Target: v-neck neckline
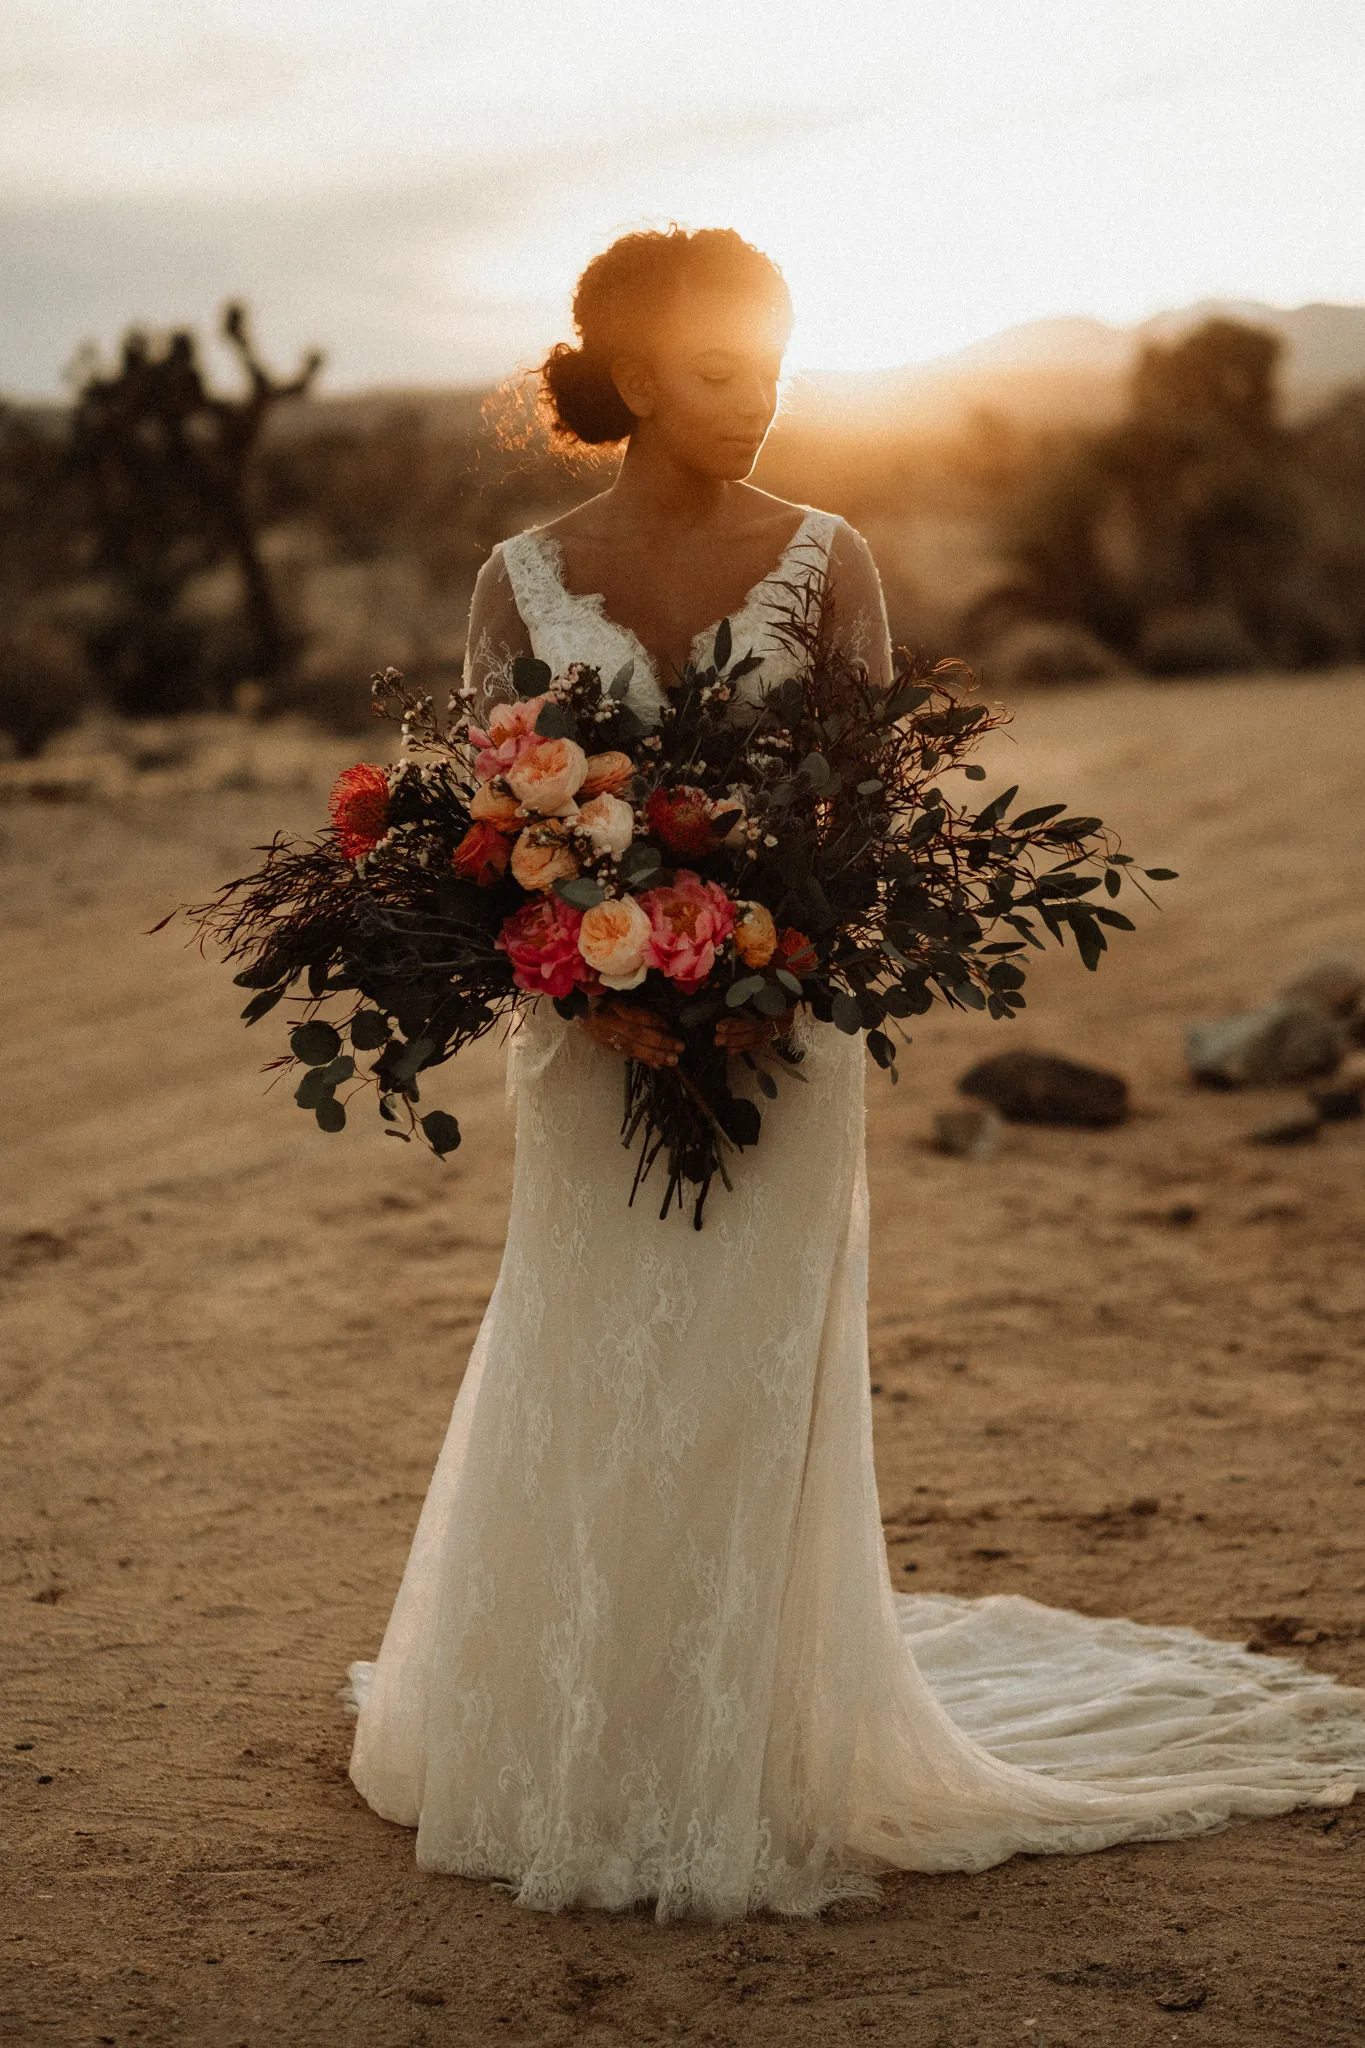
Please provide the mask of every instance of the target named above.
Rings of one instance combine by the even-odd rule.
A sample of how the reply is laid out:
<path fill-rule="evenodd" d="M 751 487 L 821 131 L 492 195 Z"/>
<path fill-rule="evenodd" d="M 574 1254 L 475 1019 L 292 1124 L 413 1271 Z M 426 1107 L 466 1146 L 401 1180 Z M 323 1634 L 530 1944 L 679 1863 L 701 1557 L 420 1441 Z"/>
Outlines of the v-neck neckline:
<path fill-rule="evenodd" d="M 665 698 L 672 694 L 660 667 L 635 631 L 608 612 L 604 592 L 575 592 L 566 584 L 563 546 L 559 539 L 544 529 L 531 529 L 528 535 L 542 551 L 551 568 L 563 598 L 571 603 L 585 606 L 600 620 L 630 644 Z M 699 644 L 713 638 L 726 618 L 732 623 L 746 612 L 766 586 L 776 581 L 816 516 L 813 508 L 804 508 L 801 520 L 771 568 L 752 585 L 736 608 L 697 632 L 689 644 L 686 661 L 693 660 Z"/>

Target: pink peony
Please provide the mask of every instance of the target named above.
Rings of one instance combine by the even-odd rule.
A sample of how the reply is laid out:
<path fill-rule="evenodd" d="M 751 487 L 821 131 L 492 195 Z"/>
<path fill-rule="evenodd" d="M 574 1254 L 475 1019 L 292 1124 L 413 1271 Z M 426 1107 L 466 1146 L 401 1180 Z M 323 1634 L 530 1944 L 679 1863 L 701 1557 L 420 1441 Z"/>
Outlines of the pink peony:
<path fill-rule="evenodd" d="M 596 977 L 580 952 L 577 942 L 583 914 L 555 896 L 547 896 L 505 920 L 496 943 L 512 963 L 516 985 L 527 992 L 554 997 L 567 997 L 577 985 L 596 986 Z"/>
<path fill-rule="evenodd" d="M 490 712 L 486 729 L 470 726 L 468 732 L 469 741 L 477 750 L 473 769 L 480 781 L 489 781 L 498 776 L 505 776 L 531 748 L 541 744 L 535 726 L 541 710 L 548 700 L 546 694 L 531 699 L 495 705 Z"/>
<path fill-rule="evenodd" d="M 735 923 L 735 906 L 717 883 L 704 882 L 692 871 L 678 870 L 672 884 L 647 891 L 639 899 L 650 920 L 651 932 L 646 949 L 646 963 L 677 983 L 681 991 L 691 994 L 705 981 L 714 966 L 717 948 L 729 937 Z"/>

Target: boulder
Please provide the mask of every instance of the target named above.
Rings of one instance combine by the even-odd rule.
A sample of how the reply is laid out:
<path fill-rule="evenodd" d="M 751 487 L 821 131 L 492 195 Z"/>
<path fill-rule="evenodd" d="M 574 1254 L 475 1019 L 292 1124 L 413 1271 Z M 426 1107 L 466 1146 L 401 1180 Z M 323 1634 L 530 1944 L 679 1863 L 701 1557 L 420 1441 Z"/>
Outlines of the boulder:
<path fill-rule="evenodd" d="M 982 1106 L 936 1113 L 934 1120 L 934 1142 L 939 1151 L 950 1156 L 981 1162 L 993 1158 L 1000 1148 L 1003 1132 L 1001 1120 L 990 1107 Z"/>
<path fill-rule="evenodd" d="M 1023 684 L 1061 684 L 1102 680 L 1122 672 L 1123 664 L 1090 630 L 1076 623 L 1063 621 L 1027 621 L 1010 626 L 993 641 L 984 667 L 991 681 L 1004 685 Z"/>
<path fill-rule="evenodd" d="M 1187 1059 L 1193 1077 L 1204 1085 L 1220 1087 L 1294 1085 L 1333 1074 L 1341 1062 L 1347 1036 L 1341 1023 L 1315 1004 L 1280 1001 L 1243 1014 L 1191 1025 L 1186 1036 Z"/>
<path fill-rule="evenodd" d="M 1288 982 L 1280 992 L 1280 1000 L 1295 1005 L 1312 1005 L 1341 1020 L 1357 1043 L 1365 1043 L 1365 965 L 1360 960 L 1341 955 L 1324 955 Z"/>
<path fill-rule="evenodd" d="M 989 1104 L 1009 1121 L 1097 1129 L 1123 1123 L 1129 1112 L 1127 1084 L 1121 1077 L 1054 1055 L 1017 1049 L 991 1057 L 972 1067 L 957 1083 L 959 1091 Z"/>
<path fill-rule="evenodd" d="M 1146 621 L 1139 639 L 1138 658 L 1144 668 L 1155 675 L 1196 675 L 1243 672 L 1265 666 L 1265 654 L 1235 610 L 1227 605 L 1212 604 L 1171 608 L 1156 612 Z"/>

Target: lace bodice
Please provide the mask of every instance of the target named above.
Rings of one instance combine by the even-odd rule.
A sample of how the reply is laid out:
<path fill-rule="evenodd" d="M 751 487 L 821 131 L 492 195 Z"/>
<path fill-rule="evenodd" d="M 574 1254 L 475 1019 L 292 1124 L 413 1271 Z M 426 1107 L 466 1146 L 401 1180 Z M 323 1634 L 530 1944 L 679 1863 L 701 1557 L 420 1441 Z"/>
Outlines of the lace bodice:
<path fill-rule="evenodd" d="M 499 544 L 482 573 L 475 599 L 465 671 L 465 691 L 480 704 L 511 693 L 509 665 L 518 653 L 532 652 L 559 674 L 572 662 L 586 662 L 613 676 L 628 660 L 634 664 L 628 700 L 640 716 L 652 720 L 664 698 L 664 681 L 638 636 L 607 613 L 601 593 L 575 593 L 566 586 L 562 547 L 544 528 L 531 528 Z M 752 700 L 792 671 L 796 659 L 777 629 L 796 588 L 819 578 L 825 611 L 840 643 L 880 674 L 889 671 L 889 640 L 879 581 L 865 542 L 838 516 L 809 507 L 783 553 L 729 617 L 735 652 L 758 654 L 761 665 L 742 681 L 741 690 Z M 694 637 L 689 654 L 700 663 L 708 658 L 719 620 Z"/>

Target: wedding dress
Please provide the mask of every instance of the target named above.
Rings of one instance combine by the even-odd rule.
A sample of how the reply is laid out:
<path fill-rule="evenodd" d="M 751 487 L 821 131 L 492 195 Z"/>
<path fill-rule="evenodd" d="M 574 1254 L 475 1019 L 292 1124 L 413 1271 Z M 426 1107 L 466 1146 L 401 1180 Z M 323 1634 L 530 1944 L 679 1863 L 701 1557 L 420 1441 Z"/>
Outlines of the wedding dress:
<path fill-rule="evenodd" d="M 621 1063 L 542 1003 L 513 1038 L 509 1074 L 518 1114 L 515 1177 L 503 1266 L 469 1363 L 377 1663 L 351 1668 L 358 1721 L 351 1776 L 377 1813 L 416 1830 L 420 1866 L 509 1883 L 528 1907 L 655 1905 L 658 1916 L 804 1913 L 874 1889 L 877 1869 L 977 1871 L 1019 1852 L 1069 1852 L 1209 1830 L 1237 1817 L 1347 1802 L 1365 1777 L 1365 1694 L 1189 1630 L 1092 1619 L 1009 1595 L 976 1601 L 892 1592 L 874 1477 L 866 1341 L 867 1209 L 861 1040 L 806 1022 L 804 1085 L 786 1085 L 697 1232 L 678 1210 L 660 1222 L 651 1184 L 627 1207 L 632 1162 L 620 1143 Z M 508 636 L 559 670 L 583 660 L 611 674 L 633 658 L 632 703 L 648 717 L 663 699 L 649 656 L 596 598 L 568 592 L 556 543 L 534 529 L 503 544 L 492 570 L 508 596 Z M 839 629 L 885 660 L 885 617 L 863 544 L 841 521 L 809 512 L 779 563 L 731 619 L 735 647 L 764 657 L 748 688 L 770 686 L 789 659 L 771 627 L 786 588 L 819 568 L 861 599 L 835 610 Z M 481 686 L 499 651 L 483 646 L 471 658 Z"/>

